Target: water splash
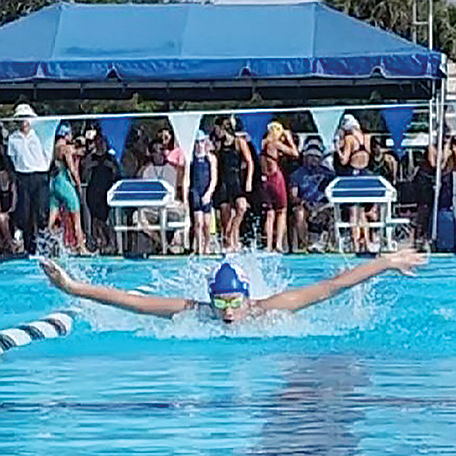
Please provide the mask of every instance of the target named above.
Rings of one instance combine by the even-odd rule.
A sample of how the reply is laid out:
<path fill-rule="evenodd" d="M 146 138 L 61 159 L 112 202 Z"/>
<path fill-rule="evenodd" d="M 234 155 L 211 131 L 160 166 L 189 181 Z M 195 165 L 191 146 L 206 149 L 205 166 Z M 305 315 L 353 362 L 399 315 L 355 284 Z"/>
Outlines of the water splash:
<path fill-rule="evenodd" d="M 202 317 L 197 311 L 185 311 L 168 320 L 151 316 L 138 315 L 115 308 L 95 304 L 86 300 L 73 301 L 72 305 L 77 306 L 84 320 L 88 322 L 93 331 L 127 331 L 136 333 L 139 337 L 199 339 L 224 337 L 333 336 L 346 335 L 353 331 L 369 331 L 385 320 L 397 297 L 389 287 L 381 286 L 382 278 L 377 278 L 354 288 L 324 303 L 296 313 L 281 311 L 272 311 L 261 317 L 226 326 L 222 321 Z M 146 283 L 132 287 L 146 293 L 164 296 L 180 296 L 199 301 L 207 302 L 209 298 L 207 287 L 207 280 L 215 266 L 220 264 L 220 260 L 210 259 L 193 256 L 185 260 L 169 263 L 165 261 L 141 263 L 141 268 L 148 277 Z M 285 267 L 283 257 L 279 255 L 252 252 L 229 255 L 223 260 L 242 267 L 251 276 L 251 294 L 254 299 L 263 298 L 283 291 L 293 285 L 296 279 L 291 271 Z M 72 274 L 83 280 L 110 285 L 113 280 L 105 266 L 89 264 L 82 265 L 69 257 L 66 261 Z"/>
<path fill-rule="evenodd" d="M 59 257 L 59 260 L 63 261 L 67 260 L 71 253 L 71 250 L 65 246 L 64 241 L 64 235 L 63 231 L 51 231 L 47 229 L 40 232 L 36 239 L 36 255 L 38 258 L 43 257 Z"/>

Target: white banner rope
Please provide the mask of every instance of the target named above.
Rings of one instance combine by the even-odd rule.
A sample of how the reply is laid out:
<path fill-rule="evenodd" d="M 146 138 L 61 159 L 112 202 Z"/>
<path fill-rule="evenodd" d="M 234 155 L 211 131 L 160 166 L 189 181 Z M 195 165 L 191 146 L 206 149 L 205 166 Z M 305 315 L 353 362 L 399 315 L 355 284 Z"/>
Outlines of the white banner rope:
<path fill-rule="evenodd" d="M 171 115 L 175 116 L 202 115 L 221 115 L 267 113 L 271 113 L 280 114 L 307 111 L 311 111 L 315 112 L 333 110 L 365 110 L 369 109 L 406 108 L 428 108 L 429 104 L 427 101 L 418 103 L 396 104 L 353 105 L 335 106 L 310 106 L 287 108 L 267 108 L 245 109 L 200 110 L 160 112 L 125 113 L 107 114 L 83 114 L 40 116 L 40 119 L 55 120 L 94 120 L 102 118 L 106 119 L 125 118 L 123 117 L 136 118 L 166 117 Z M 3 117 L 0 121 L 16 121 L 19 119 L 12 117 Z"/>

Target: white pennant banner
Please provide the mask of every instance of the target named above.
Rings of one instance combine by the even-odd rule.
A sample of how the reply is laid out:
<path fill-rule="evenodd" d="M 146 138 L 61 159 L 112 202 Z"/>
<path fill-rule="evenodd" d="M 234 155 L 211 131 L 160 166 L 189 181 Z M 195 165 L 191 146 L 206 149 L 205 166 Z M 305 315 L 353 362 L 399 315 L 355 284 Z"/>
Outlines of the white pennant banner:
<path fill-rule="evenodd" d="M 58 119 L 51 120 L 38 118 L 34 118 L 31 123 L 32 127 L 40 140 L 42 146 L 49 163 L 50 164 L 54 155 L 55 136 L 58 127 L 61 121 Z"/>
<path fill-rule="evenodd" d="M 318 109 L 310 109 L 316 126 L 318 130 L 318 133 L 321 137 L 326 150 L 328 152 L 332 150 L 332 145 L 335 134 L 339 125 L 340 120 L 345 110 L 345 109 L 320 110 Z"/>
<path fill-rule="evenodd" d="M 200 113 L 173 113 L 168 116 L 170 122 L 173 128 L 175 136 L 180 146 L 184 151 L 187 164 L 191 161 L 193 153 L 193 149 L 195 138 L 201 122 L 202 114 Z"/>

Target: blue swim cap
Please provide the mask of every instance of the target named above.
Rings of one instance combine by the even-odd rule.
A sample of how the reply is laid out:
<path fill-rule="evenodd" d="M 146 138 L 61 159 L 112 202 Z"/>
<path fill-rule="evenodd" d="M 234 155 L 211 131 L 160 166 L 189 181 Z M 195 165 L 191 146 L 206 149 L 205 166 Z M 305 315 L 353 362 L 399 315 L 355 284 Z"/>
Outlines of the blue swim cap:
<path fill-rule="evenodd" d="M 241 293 L 248 297 L 249 295 L 249 279 L 239 267 L 235 266 L 234 267 L 227 263 L 223 263 L 220 267 L 216 269 L 211 280 L 209 282 L 209 294 L 212 296 L 221 294 L 236 293 Z"/>

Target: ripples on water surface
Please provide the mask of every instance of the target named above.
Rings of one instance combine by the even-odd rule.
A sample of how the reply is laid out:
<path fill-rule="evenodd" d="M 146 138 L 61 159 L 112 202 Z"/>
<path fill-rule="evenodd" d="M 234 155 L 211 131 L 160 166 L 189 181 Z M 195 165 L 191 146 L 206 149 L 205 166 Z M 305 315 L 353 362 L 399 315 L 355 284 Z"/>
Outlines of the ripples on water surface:
<path fill-rule="evenodd" d="M 451 257 L 433 258 L 417 279 L 406 279 L 394 274 L 385 275 L 323 304 L 295 315 L 275 312 L 259 320 L 228 328 L 217 322 L 200 322 L 191 311 L 170 321 L 135 315 L 89 303 L 72 300 L 49 288 L 35 262 L 0 263 L 0 324 L 2 328 L 31 320 L 57 308 L 76 307 L 82 312 L 72 335 L 66 339 L 46 341 L 8 352 L 0 361 L 0 455 L 96 455 L 100 454 L 215 455 L 282 455 L 303 454 L 332 455 L 375 455 L 456 454 L 456 284 L 456 260 Z M 92 277 L 94 282 L 133 288 L 146 284 L 153 292 L 204 299 L 206 291 L 200 284 L 217 261 L 172 259 L 138 262 L 119 260 L 65 260 L 68 267 L 80 277 Z M 254 278 L 253 295 L 262 296 L 327 277 L 346 267 L 346 260 L 338 257 L 281 257 L 252 255 L 237 259 Z"/>

